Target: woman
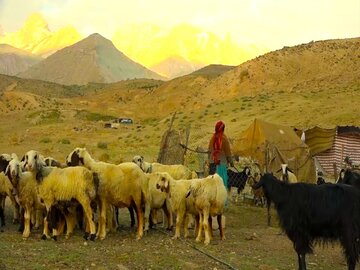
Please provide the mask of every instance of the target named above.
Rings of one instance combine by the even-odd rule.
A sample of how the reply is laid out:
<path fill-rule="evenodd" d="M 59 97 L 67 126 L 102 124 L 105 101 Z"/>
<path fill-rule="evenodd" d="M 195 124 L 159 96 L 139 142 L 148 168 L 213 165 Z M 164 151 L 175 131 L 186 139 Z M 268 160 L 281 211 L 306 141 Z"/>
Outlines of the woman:
<path fill-rule="evenodd" d="M 223 121 L 218 121 L 215 126 L 215 132 L 212 137 L 209 143 L 208 153 L 209 153 L 208 159 L 209 163 L 209 174 L 214 174 L 215 172 L 221 176 L 223 180 L 225 187 L 229 186 L 228 185 L 227 166 L 228 163 L 231 167 L 235 166 L 233 164 L 231 150 L 229 141 L 227 137 L 224 133 L 225 125 Z"/>

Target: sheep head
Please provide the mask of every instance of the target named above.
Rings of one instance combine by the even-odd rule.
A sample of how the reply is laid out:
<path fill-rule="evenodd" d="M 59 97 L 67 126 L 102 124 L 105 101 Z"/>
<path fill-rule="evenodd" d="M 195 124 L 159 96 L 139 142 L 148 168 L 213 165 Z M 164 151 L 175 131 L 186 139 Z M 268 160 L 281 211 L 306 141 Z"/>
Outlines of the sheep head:
<path fill-rule="evenodd" d="M 11 157 L 10 156 L 6 154 L 2 154 L 1 156 L 0 154 L 0 172 L 5 172 L 6 169 L 11 159 Z"/>
<path fill-rule="evenodd" d="M 160 190 L 163 192 L 169 193 L 170 191 L 170 186 L 169 179 L 170 175 L 167 173 L 158 173 L 154 174 L 157 175 L 158 179 L 159 179 L 156 184 L 156 188 Z"/>
<path fill-rule="evenodd" d="M 6 175 L 9 179 L 12 185 L 16 188 L 19 182 L 19 180 L 21 172 L 21 165 L 19 160 L 17 159 L 12 159 L 9 163 L 9 164 L 6 168 L 5 173 Z"/>
<path fill-rule="evenodd" d="M 34 150 L 29 150 L 24 156 L 21 161 L 23 162 L 23 167 L 24 165 L 25 170 L 32 172 L 38 172 L 42 169 L 41 168 L 45 166 L 45 163 L 43 158 L 38 152 Z"/>
<path fill-rule="evenodd" d="M 133 162 L 139 166 L 143 171 L 145 171 L 144 162 L 144 157 L 139 155 L 137 155 L 133 157 L 132 162 Z"/>
<path fill-rule="evenodd" d="M 86 148 L 76 148 L 67 156 L 66 161 L 67 166 L 80 166 L 84 165 L 84 156 L 85 152 L 87 152 Z"/>

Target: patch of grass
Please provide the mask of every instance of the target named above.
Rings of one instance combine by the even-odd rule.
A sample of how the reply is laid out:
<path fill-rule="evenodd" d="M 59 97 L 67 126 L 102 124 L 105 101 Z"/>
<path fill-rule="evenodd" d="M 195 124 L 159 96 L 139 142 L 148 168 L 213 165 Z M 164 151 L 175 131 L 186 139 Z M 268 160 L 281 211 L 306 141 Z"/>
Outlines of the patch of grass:
<path fill-rule="evenodd" d="M 107 121 L 112 120 L 117 118 L 114 116 L 108 115 L 92 112 L 90 112 L 86 110 L 78 110 L 76 113 L 75 117 L 81 119 L 91 121 Z"/>
<path fill-rule="evenodd" d="M 60 139 L 58 142 L 61 144 L 71 144 L 70 140 L 65 138 L 64 139 Z"/>
<path fill-rule="evenodd" d="M 98 142 L 97 145 L 98 148 L 103 149 L 107 149 L 108 148 L 108 144 L 105 142 Z"/>
<path fill-rule="evenodd" d="M 41 138 L 39 142 L 42 143 L 49 143 L 53 141 L 49 138 L 47 137 L 46 137 L 42 138 Z"/>

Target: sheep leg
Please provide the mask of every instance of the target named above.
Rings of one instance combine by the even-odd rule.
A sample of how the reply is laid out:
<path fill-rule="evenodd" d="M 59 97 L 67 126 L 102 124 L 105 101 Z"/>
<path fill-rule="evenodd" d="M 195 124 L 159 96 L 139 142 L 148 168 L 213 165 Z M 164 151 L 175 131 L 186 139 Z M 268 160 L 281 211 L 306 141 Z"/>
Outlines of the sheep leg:
<path fill-rule="evenodd" d="M 209 231 L 210 239 L 213 240 L 213 236 L 212 223 L 212 216 L 210 215 L 208 219 L 209 229 Z"/>
<path fill-rule="evenodd" d="M 145 227 L 144 231 L 147 232 L 148 232 L 149 228 L 149 221 L 151 208 L 149 204 L 150 203 L 145 203 L 145 210 L 144 219 Z"/>
<path fill-rule="evenodd" d="M 210 243 L 211 237 L 209 231 L 209 222 L 208 224 L 209 218 L 209 211 L 206 207 L 203 212 L 203 224 L 205 236 L 205 239 L 204 244 L 207 245 Z"/>
<path fill-rule="evenodd" d="M 34 229 L 37 230 L 40 228 L 40 224 L 43 217 L 42 218 L 43 213 L 42 209 L 35 209 L 35 222 Z"/>
<path fill-rule="evenodd" d="M 43 239 L 41 240 L 45 240 L 49 238 L 50 238 L 49 233 L 48 224 L 47 217 L 44 217 L 43 221 L 44 223 L 43 234 L 41 238 Z"/>
<path fill-rule="evenodd" d="M 5 196 L 1 195 L 0 196 L 0 214 L 1 224 L 0 224 L 1 226 L 5 226 L 5 219 L 4 210 L 5 208 L 4 206 L 5 202 L 4 204 L 5 200 Z"/>
<path fill-rule="evenodd" d="M 97 237 L 101 239 L 99 240 L 103 240 L 106 236 L 106 218 L 107 204 L 104 200 L 100 200 L 99 208 L 100 210 L 99 224 L 98 225 Z"/>
<path fill-rule="evenodd" d="M 225 240 L 226 239 L 225 237 L 224 230 L 222 222 L 222 216 L 221 214 L 217 216 L 217 220 L 219 228 L 221 240 Z"/>
<path fill-rule="evenodd" d="M 13 196 L 10 196 L 10 199 L 14 208 L 13 217 L 13 224 L 15 224 L 19 223 L 20 209 L 19 211 L 20 207 L 19 204 L 18 204 Z"/>
<path fill-rule="evenodd" d="M 199 215 L 195 215 L 195 228 L 194 232 L 195 238 L 198 234 L 199 230 Z"/>
<path fill-rule="evenodd" d="M 136 203 L 135 204 L 137 219 L 137 225 L 138 223 L 137 232 L 137 240 L 140 240 L 142 238 L 143 234 L 144 220 L 143 213 L 141 207 L 141 199 Z"/>
<path fill-rule="evenodd" d="M 202 235 L 203 223 L 203 214 L 201 211 L 199 214 L 199 226 L 198 233 L 196 238 L 196 242 L 201 242 Z"/>
<path fill-rule="evenodd" d="M 24 227 L 23 238 L 25 238 L 25 239 L 29 237 L 30 233 L 30 222 L 31 212 L 31 208 L 29 207 L 25 207 L 24 220 Z"/>
<path fill-rule="evenodd" d="M 190 216 L 189 214 L 185 214 L 184 227 L 184 238 L 187 238 L 189 235 L 189 231 L 188 229 L 190 220 Z"/>
<path fill-rule="evenodd" d="M 130 223 L 131 228 L 133 228 L 135 224 L 135 220 L 134 209 L 131 205 L 130 207 L 128 207 L 129 212 L 131 221 L 131 225 Z"/>
<path fill-rule="evenodd" d="M 162 208 L 167 219 L 167 230 L 172 230 L 173 226 L 173 221 L 172 212 L 170 206 L 168 202 L 166 202 L 163 206 Z"/>
<path fill-rule="evenodd" d="M 95 240 L 96 230 L 95 224 L 93 220 L 92 219 L 92 209 L 90 205 L 90 201 L 89 198 L 84 197 L 80 199 L 78 199 L 79 203 L 82 205 L 86 219 L 86 221 L 89 225 L 90 229 L 90 240 L 94 241 Z"/>
<path fill-rule="evenodd" d="M 176 225 L 175 234 L 173 238 L 174 239 L 178 239 L 180 236 L 180 230 L 182 229 L 180 229 L 183 222 L 184 216 L 184 211 L 177 211 L 176 220 Z"/>
<path fill-rule="evenodd" d="M 71 238 L 70 237 L 73 233 L 77 220 L 76 214 L 77 208 L 77 206 L 74 210 L 74 207 L 70 207 L 69 212 L 65 217 L 67 230 L 66 229 L 66 234 L 65 238 L 67 239 Z"/>

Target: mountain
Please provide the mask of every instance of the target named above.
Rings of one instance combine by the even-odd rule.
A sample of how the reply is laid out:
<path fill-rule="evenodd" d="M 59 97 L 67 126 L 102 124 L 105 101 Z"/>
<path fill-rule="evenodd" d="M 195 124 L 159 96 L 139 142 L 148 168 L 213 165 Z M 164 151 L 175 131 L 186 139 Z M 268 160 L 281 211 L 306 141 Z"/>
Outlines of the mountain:
<path fill-rule="evenodd" d="M 159 63 L 150 67 L 151 70 L 168 78 L 171 79 L 185 75 L 189 74 L 203 67 L 205 65 L 203 64 L 190 62 L 180 57 L 170 57 Z"/>
<path fill-rule="evenodd" d="M 184 24 L 169 28 L 165 28 L 154 25 L 144 24 L 135 24 L 133 25 L 124 27 L 117 30 L 112 39 L 116 47 L 130 57 L 130 58 L 140 62 L 147 67 L 152 68 L 164 62 L 175 59 L 183 59 L 189 63 L 196 63 L 203 66 L 211 64 L 238 65 L 263 53 L 268 50 L 263 48 L 249 44 L 238 44 L 233 41 L 230 34 L 222 38 L 211 32 L 189 25 Z M 183 65 L 175 65 L 174 69 L 170 72 L 173 74 L 182 73 Z M 164 72 L 161 73 L 169 77 L 174 77 Z M 166 67 L 161 70 L 166 70 Z"/>
<path fill-rule="evenodd" d="M 41 58 L 31 54 L 23 50 L 21 50 L 6 44 L 0 44 L 0 74 L 11 75 L 15 75 L 26 70 L 26 69 L 42 60 Z"/>
<path fill-rule="evenodd" d="M 50 31 L 48 24 L 42 16 L 42 15 L 38 13 L 34 13 L 26 20 L 22 28 L 16 32 L 0 35 L 0 43 L 4 43 L 19 48 L 37 55 L 47 56 L 51 54 L 60 49 L 73 44 L 77 42 L 82 38 L 75 28 L 69 26 L 62 28 L 55 32 Z"/>
<path fill-rule="evenodd" d="M 25 72 L 19 74 L 20 77 L 55 82 L 60 84 L 69 85 L 75 84 L 82 85 L 92 82 L 103 83 L 109 83 L 127 79 L 140 78 L 165 79 L 163 77 L 155 73 L 136 63 L 115 48 L 111 41 L 98 34 L 93 34 L 88 37 L 71 46 L 65 48 L 58 51 L 39 63 L 31 67 Z"/>

